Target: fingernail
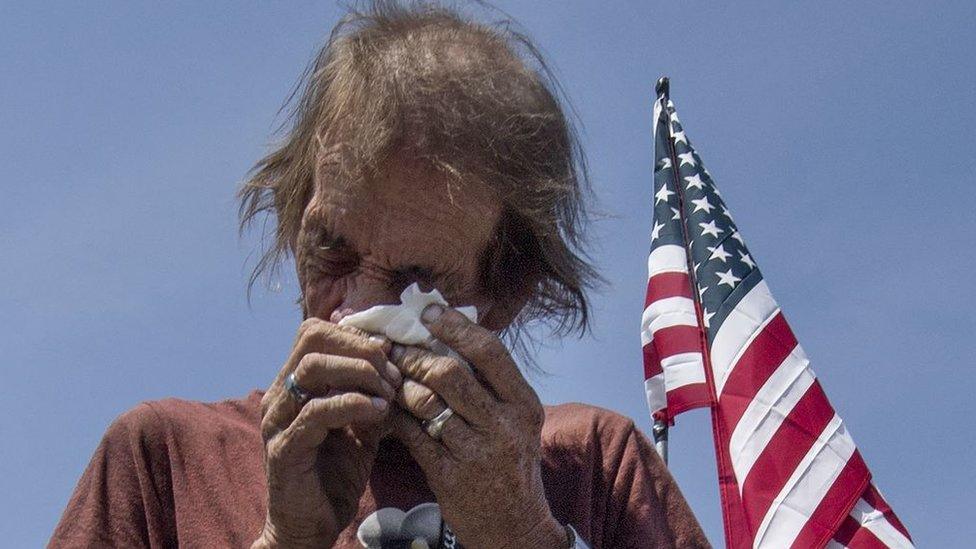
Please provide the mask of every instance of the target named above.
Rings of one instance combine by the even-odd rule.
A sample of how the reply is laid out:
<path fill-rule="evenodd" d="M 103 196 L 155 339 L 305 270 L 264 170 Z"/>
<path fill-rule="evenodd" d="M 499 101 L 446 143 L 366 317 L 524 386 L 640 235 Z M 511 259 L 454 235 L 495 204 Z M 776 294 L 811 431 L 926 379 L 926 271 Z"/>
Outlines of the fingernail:
<path fill-rule="evenodd" d="M 393 361 L 398 362 L 403 356 L 406 350 L 404 346 L 399 344 L 393 344 L 390 355 Z"/>
<path fill-rule="evenodd" d="M 393 382 L 398 387 L 402 382 L 402 375 L 396 365 L 390 362 L 386 362 L 386 366 L 387 378 Z"/>
<path fill-rule="evenodd" d="M 390 383 L 385 380 L 381 379 L 380 382 L 386 394 L 392 397 L 395 395 L 395 390 Z"/>
<path fill-rule="evenodd" d="M 371 342 L 377 344 L 381 346 L 385 345 L 388 341 L 386 337 L 376 334 L 372 334 L 374 335 L 369 335 L 367 339 Z"/>
<path fill-rule="evenodd" d="M 437 304 L 431 304 L 425 308 L 421 316 L 422 320 L 428 323 L 435 322 L 444 313 L 444 309 L 441 305 Z"/>
<path fill-rule="evenodd" d="M 388 405 L 387 401 L 385 399 L 378 397 L 372 397 L 371 400 L 374 407 L 379 410 L 382 411 L 386 409 Z"/>

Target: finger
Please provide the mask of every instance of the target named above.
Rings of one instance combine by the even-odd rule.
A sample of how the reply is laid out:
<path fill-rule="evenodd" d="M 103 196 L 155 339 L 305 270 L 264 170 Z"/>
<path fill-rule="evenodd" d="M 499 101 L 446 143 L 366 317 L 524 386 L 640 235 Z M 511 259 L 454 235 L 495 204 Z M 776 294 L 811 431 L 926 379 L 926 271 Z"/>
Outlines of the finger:
<path fill-rule="evenodd" d="M 322 396 L 331 389 L 362 392 L 392 400 L 395 396 L 395 390 L 376 370 L 369 362 L 363 359 L 319 353 L 310 353 L 302 357 L 294 373 L 295 383 L 315 396 Z"/>
<path fill-rule="evenodd" d="M 441 444 L 429 436 L 422 428 L 419 421 L 409 414 L 400 411 L 392 414 L 391 419 L 392 434 L 404 444 L 428 477 L 438 475 L 445 459 L 448 455 L 447 449 Z"/>
<path fill-rule="evenodd" d="M 394 362 L 408 379 L 404 381 L 404 390 L 410 378 L 414 380 L 438 395 L 453 409 L 471 424 L 487 425 L 498 413 L 499 404 L 495 399 L 477 379 L 472 371 L 457 359 L 433 354 L 423 349 L 396 345 L 391 354 Z M 430 419 L 425 416 L 417 416 L 426 419 Z"/>
<path fill-rule="evenodd" d="M 398 387 L 402 379 L 398 369 L 386 359 L 392 344 L 384 337 L 366 337 L 364 332 L 323 321 L 317 318 L 309 318 L 302 322 L 291 353 L 284 366 L 280 369 L 274 382 L 262 399 L 262 431 L 265 435 L 265 440 L 288 427 L 297 415 L 301 407 L 284 388 L 284 379 L 296 369 L 304 356 L 310 353 L 317 353 L 341 355 L 366 360 L 394 387 Z"/>
<path fill-rule="evenodd" d="M 441 398 L 429 388 L 415 381 L 407 379 L 404 383 L 398 395 L 397 401 L 402 411 L 408 412 L 420 421 L 421 428 L 426 431 L 425 420 L 432 420 L 446 410 L 446 406 Z M 464 418 L 452 408 L 455 413 L 444 422 L 440 438 L 436 440 L 448 448 L 451 453 L 456 456 L 463 453 L 466 449 L 478 435 Z"/>
<path fill-rule="evenodd" d="M 334 396 L 314 398 L 304 405 L 298 415 L 289 427 L 282 432 L 280 437 L 282 446 L 289 451 L 306 451 L 316 448 L 325 440 L 330 430 L 354 424 L 376 423 L 385 417 L 389 407 L 384 399 L 355 392 L 345 392 Z"/>
<path fill-rule="evenodd" d="M 476 324 L 452 308 L 432 304 L 425 309 L 422 315 L 423 322 L 435 338 L 441 341 L 471 363 L 480 375 L 484 377 L 489 386 L 503 401 L 521 401 L 535 398 L 535 393 L 522 375 L 507 349 L 496 334 Z"/>
<path fill-rule="evenodd" d="M 360 359 L 319 353 L 310 353 L 303 356 L 294 372 L 295 383 L 313 396 L 325 396 L 334 391 L 356 391 L 378 396 L 390 401 L 395 398 L 395 389 L 377 373 L 374 367 L 364 359 Z M 277 397 L 272 400 L 264 415 L 265 425 L 268 430 L 265 434 L 266 441 L 291 424 L 303 406 L 290 391 L 283 389 L 276 392 Z"/>
<path fill-rule="evenodd" d="M 299 335 L 288 361 L 293 370 L 304 355 L 313 352 L 346 356 L 368 360 L 393 386 L 398 386 L 400 379 L 400 373 L 387 362 L 392 343 L 384 336 L 372 336 L 356 328 L 341 326 L 315 318 L 304 320 L 299 329 Z M 292 370 L 279 372 L 279 381 L 282 381 L 291 371 Z"/>

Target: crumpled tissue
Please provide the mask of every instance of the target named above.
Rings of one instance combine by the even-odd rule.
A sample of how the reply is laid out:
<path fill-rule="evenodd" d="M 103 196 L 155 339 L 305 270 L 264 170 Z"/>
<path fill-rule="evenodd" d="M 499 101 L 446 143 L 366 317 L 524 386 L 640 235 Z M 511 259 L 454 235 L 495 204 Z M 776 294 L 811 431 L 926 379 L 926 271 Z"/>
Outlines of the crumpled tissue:
<path fill-rule="evenodd" d="M 428 305 L 435 303 L 446 307 L 450 306 L 437 289 L 427 292 L 421 291 L 417 283 L 413 283 L 400 294 L 401 305 L 378 305 L 342 318 L 338 324 L 342 326 L 351 326 L 370 333 L 383 335 L 396 343 L 425 347 L 439 354 L 456 355 L 444 345 L 435 339 L 421 321 L 421 314 Z M 473 322 L 477 322 L 477 309 L 473 305 L 454 308 Z"/>

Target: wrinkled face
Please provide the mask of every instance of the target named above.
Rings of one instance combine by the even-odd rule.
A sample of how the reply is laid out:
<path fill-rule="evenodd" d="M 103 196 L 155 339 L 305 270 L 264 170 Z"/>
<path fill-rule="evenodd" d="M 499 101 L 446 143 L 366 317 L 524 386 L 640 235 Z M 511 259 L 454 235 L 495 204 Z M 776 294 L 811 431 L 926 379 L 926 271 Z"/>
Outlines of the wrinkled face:
<path fill-rule="evenodd" d="M 447 182 L 446 178 L 408 167 L 388 170 L 389 175 L 368 184 L 349 184 L 330 179 L 327 166 L 318 170 L 314 195 L 306 207 L 296 245 L 297 271 L 304 295 L 302 303 L 306 318 L 315 317 L 336 322 L 344 316 L 380 304 L 399 304 L 399 293 L 410 284 L 417 281 L 424 290 L 438 288 L 452 306 L 475 305 L 482 316 L 491 305 L 480 293 L 480 260 L 483 252 L 490 244 L 500 212 L 500 203 L 477 185 L 460 186 Z"/>

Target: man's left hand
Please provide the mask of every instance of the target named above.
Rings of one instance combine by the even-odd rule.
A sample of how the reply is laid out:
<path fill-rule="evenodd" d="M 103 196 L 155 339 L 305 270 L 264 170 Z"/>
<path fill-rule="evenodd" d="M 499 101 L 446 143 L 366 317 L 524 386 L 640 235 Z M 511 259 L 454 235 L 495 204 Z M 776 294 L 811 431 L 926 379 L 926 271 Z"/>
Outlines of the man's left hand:
<path fill-rule="evenodd" d="M 404 382 L 397 400 L 402 409 L 393 417 L 394 433 L 408 448 L 421 467 L 440 505 L 444 518 L 466 548 L 565 547 L 565 530 L 552 515 L 541 479 L 540 450 L 544 411 L 539 398 L 523 376 L 505 346 L 494 333 L 472 322 L 453 309 L 432 305 L 424 311 L 423 321 L 434 337 L 451 348 L 472 366 L 473 371 L 459 359 L 437 355 L 416 347 L 395 346 L 392 359 L 404 375 Z M 434 418 L 448 406 L 455 412 L 444 424 L 440 438 L 434 438 L 423 428 L 422 421 Z"/>

